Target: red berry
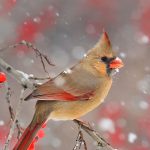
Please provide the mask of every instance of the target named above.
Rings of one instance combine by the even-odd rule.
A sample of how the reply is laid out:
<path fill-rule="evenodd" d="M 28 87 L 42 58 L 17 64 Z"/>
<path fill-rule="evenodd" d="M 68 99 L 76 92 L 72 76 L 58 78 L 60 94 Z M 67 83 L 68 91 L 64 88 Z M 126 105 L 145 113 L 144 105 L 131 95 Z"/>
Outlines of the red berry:
<path fill-rule="evenodd" d="M 6 77 L 5 73 L 1 72 L 0 73 L 0 83 L 2 83 L 6 81 Z"/>
<path fill-rule="evenodd" d="M 35 150 L 35 143 L 34 142 L 32 143 L 31 144 L 28 148 L 27 150 Z"/>
<path fill-rule="evenodd" d="M 37 134 L 39 138 L 43 138 L 45 135 L 45 134 L 43 130 L 39 130 L 38 134 Z"/>
<path fill-rule="evenodd" d="M 30 145 L 27 150 L 35 150 L 35 145 L 37 141 L 35 138 Z"/>

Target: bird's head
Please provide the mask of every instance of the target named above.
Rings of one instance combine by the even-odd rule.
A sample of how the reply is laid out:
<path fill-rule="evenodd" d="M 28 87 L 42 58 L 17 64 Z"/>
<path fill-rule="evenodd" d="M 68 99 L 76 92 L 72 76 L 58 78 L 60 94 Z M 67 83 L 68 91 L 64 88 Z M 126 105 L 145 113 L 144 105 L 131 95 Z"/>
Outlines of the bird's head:
<path fill-rule="evenodd" d="M 91 49 L 90 49 L 85 58 L 88 63 L 95 71 L 95 73 L 101 76 L 110 76 L 117 72 L 119 68 L 123 67 L 123 63 L 121 59 L 116 56 L 112 49 L 112 47 L 110 41 L 106 32 L 104 32 L 101 37 L 98 43 Z"/>

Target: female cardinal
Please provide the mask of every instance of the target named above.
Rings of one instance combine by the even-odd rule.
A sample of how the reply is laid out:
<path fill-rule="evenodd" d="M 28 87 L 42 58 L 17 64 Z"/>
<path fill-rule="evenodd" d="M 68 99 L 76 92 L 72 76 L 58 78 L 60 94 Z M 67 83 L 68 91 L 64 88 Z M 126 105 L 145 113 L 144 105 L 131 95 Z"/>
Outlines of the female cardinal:
<path fill-rule="evenodd" d="M 54 78 L 43 84 L 38 86 L 29 96 L 25 98 L 26 101 L 32 98 L 36 98 L 39 99 L 36 104 L 35 113 L 31 122 L 27 128 L 18 142 L 12 150 L 27 150 L 39 129 L 43 126 L 42 125 L 50 119 L 57 120 L 72 120 L 80 117 L 86 114 L 95 108 L 102 103 L 104 99 L 107 95 L 112 83 L 112 75 L 116 69 L 121 68 L 123 65 L 122 60 L 116 57 L 112 49 L 108 36 L 106 32 L 104 32 L 100 40 L 93 48 L 89 50 L 87 54 L 81 61 L 71 68 L 64 71 Z"/>

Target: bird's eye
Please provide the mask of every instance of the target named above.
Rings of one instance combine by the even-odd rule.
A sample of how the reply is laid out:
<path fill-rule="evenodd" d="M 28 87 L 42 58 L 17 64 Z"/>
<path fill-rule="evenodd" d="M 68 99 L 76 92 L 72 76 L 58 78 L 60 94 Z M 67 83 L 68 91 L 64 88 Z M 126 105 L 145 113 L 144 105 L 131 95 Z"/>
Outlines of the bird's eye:
<path fill-rule="evenodd" d="M 108 61 L 108 58 L 106 56 L 102 56 L 104 57 L 101 57 L 101 61 L 106 62 Z"/>

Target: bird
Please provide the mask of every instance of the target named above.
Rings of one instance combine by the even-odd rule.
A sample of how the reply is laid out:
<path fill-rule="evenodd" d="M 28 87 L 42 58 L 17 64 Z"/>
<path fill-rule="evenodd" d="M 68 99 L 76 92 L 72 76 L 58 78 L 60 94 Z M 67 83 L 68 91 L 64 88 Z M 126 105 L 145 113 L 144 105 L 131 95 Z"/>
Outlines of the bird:
<path fill-rule="evenodd" d="M 83 116 L 97 107 L 103 102 L 109 91 L 111 87 L 112 83 L 113 76 L 120 68 L 124 66 L 122 60 L 118 57 L 116 55 L 112 48 L 107 32 L 103 32 L 101 36 L 99 41 L 89 50 L 87 52 L 80 61 L 76 63 L 73 67 L 67 69 L 48 81 L 40 85 L 29 95 L 24 99 L 27 101 L 33 99 L 37 99 L 34 116 L 31 122 L 25 130 L 21 137 L 12 150 L 27 150 L 35 136 L 37 132 L 41 129 L 42 125 L 46 123 L 49 120 L 72 120 L 77 119 Z"/>

